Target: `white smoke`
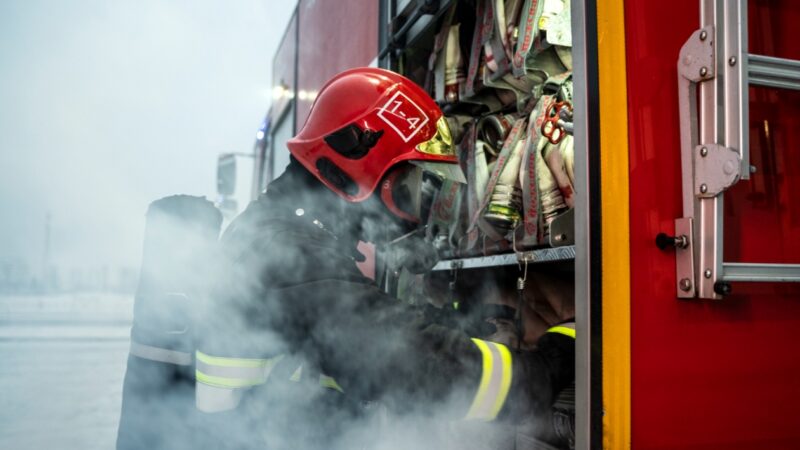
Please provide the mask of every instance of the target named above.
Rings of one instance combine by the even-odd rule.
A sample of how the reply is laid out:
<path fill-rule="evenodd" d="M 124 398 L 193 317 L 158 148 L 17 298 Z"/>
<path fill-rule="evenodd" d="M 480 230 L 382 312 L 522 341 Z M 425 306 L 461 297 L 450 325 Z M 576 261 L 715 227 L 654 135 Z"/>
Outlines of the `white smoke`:
<path fill-rule="evenodd" d="M 255 0 L 227 3 L 202 0 L 115 2 L 84 0 L 70 1 L 0 1 L 0 283 L 0 357 L 7 362 L 0 371 L 3 387 L 0 447 L 12 449 L 64 448 L 113 449 L 127 350 L 125 320 L 130 328 L 131 302 L 141 256 L 145 209 L 151 201 L 173 193 L 215 196 L 215 165 L 218 152 L 250 151 L 258 127 L 269 105 L 271 62 L 295 3 Z M 45 250 L 45 223 L 50 214 L 49 252 Z"/>
<path fill-rule="evenodd" d="M 309 384 L 295 384 L 284 382 L 290 372 L 273 372 L 265 385 L 248 389 L 235 411 L 216 413 L 196 413 L 191 417 L 167 415 L 146 418 L 169 430 L 192 430 L 189 435 L 220 439 L 225 448 L 296 448 L 299 442 L 312 448 L 443 449 L 470 448 L 475 449 L 514 448 L 518 423 L 503 421 L 484 423 L 462 420 L 477 388 L 477 377 L 451 372 L 452 381 L 435 397 L 412 394 L 448 375 L 428 365 L 429 372 L 407 372 L 404 356 L 424 351 L 428 346 L 414 346 L 417 336 L 406 334 L 403 322 L 384 328 L 376 328 L 387 308 L 376 309 L 374 317 L 358 303 L 369 298 L 348 298 L 346 294 L 329 291 L 338 284 L 319 281 L 317 290 L 309 291 L 312 298 L 300 299 L 303 305 L 288 305 L 269 296 L 281 296 L 281 289 L 270 281 L 271 270 L 290 269 L 307 276 L 309 264 L 324 266 L 326 253 L 287 252 L 280 239 L 289 238 L 294 231 L 290 227 L 279 233 L 270 233 L 265 240 L 256 239 L 259 229 L 249 229 L 254 235 L 242 242 L 225 242 L 221 251 L 229 251 L 236 259 L 202 256 L 202 246 L 188 233 L 178 234 L 169 244 L 176 249 L 171 264 L 160 264 L 158 276 L 168 280 L 186 278 L 186 260 L 210 261 L 210 267 L 202 263 L 189 271 L 198 275 L 188 283 L 207 289 L 209 277 L 225 290 L 192 299 L 191 312 L 160 311 L 198 319 L 196 332 L 224 344 L 214 347 L 215 354 L 265 358 L 283 354 L 296 367 L 315 368 L 319 357 L 342 357 L 364 377 L 341 385 L 352 404 L 331 408 L 329 401 L 340 394 Z M 537 288 L 530 291 L 539 301 L 530 298 L 529 332 L 540 333 L 549 324 L 565 319 L 572 313 L 560 303 L 571 300 L 570 280 L 557 270 L 529 276 Z M 512 279 L 502 275 L 475 278 L 466 276 L 455 295 L 473 297 L 473 301 L 488 300 L 516 307 Z M 294 335 L 291 343 L 283 337 L 298 332 L 298 324 L 309 324 L 307 341 Z M 406 399 L 384 395 L 384 391 L 398 392 L 394 384 L 405 385 L 410 395 Z M 290 420 L 284 414 L 285 403 L 305 405 L 299 414 L 293 408 Z M 450 294 L 442 290 L 431 289 L 424 293 L 433 296 L 432 303 Z M 220 448 L 204 440 L 191 443 L 190 448 Z M 339 323 L 343 311 L 364 316 Z M 192 403 L 192 392 L 188 391 L 175 402 Z M 362 230 L 380 225 L 368 220 L 360 225 Z M 396 304 L 395 310 L 402 310 L 401 300 L 383 299 Z M 175 230 L 190 230 L 187 224 L 175 224 Z M 322 209 L 317 205 L 303 204 L 309 210 Z M 332 342 L 342 345 L 343 351 L 337 352 Z M 180 447 L 181 443 L 170 442 L 169 448 Z M 407 320 L 408 316 L 398 315 L 398 320 Z M 386 229 L 371 231 L 375 236 Z"/>
<path fill-rule="evenodd" d="M 29 258 L 34 266 L 41 253 L 42 218 L 50 211 L 53 218 L 53 260 L 60 264 L 85 266 L 102 263 L 138 266 L 144 227 L 143 216 L 149 201 L 171 194 L 213 195 L 215 157 L 219 151 L 248 151 L 269 98 L 257 96 L 269 90 L 269 61 L 292 6 L 275 2 L 225 3 L 180 1 L 122 3 L 3 2 L 0 8 L 0 163 L 4 176 L 0 177 L 0 259 Z M 355 399 L 358 414 L 343 410 L 311 409 L 294 423 L 284 423 L 279 411 L 269 411 L 261 398 L 308 396 L 303 403 L 322 402 L 330 392 L 300 390 L 284 385 L 285 391 L 267 392 L 254 387 L 241 407 L 243 419 L 228 429 L 231 445 L 248 448 L 258 444 L 250 439 L 255 434 L 278 448 L 293 442 L 297 433 L 318 433 L 323 424 L 337 424 L 327 443 L 321 435 L 320 447 L 397 449 L 420 448 L 512 448 L 515 430 L 507 423 L 485 424 L 461 421 L 477 387 L 453 376 L 451 387 L 438 398 L 409 398 L 405 403 L 376 394 Z M 159 310 L 159 320 L 174 323 L 187 319 L 193 330 L 210 335 L 235 334 L 237 345 L 283 354 L 292 350 L 278 329 L 257 326 L 257 321 L 286 313 L 261 297 L 261 279 L 249 276 L 252 265 L 220 258 L 196 273 L 198 286 L 227 277 L 237 281 L 224 296 L 234 303 L 220 305 L 218 298 L 196 295 L 180 308 Z M 359 337 L 360 353 L 350 353 L 354 367 L 377 367 L 376 372 L 388 374 L 400 355 L 417 350 L 388 330 L 374 330 L 360 336 L 343 327 L 340 331 Z M 225 417 L 199 416 L 191 407 L 182 415 L 166 414 L 168 408 L 193 397 L 193 391 L 167 393 L 159 400 L 164 408 L 143 419 L 175 434 L 165 434 L 169 448 L 202 447 L 178 432 Z M 26 391 L 31 397 L 22 416 L 36 416 L 38 407 L 80 412 L 87 399 L 62 397 L 65 404 L 55 405 Z M 426 383 L 442 374 L 433 369 L 428 373 L 415 373 L 412 377 L 369 379 L 369 383 Z M 173 262 L 190 260 L 197 244 L 189 235 L 183 243 L 178 235 L 171 245 L 190 254 L 172 255 Z M 485 283 L 479 296 L 502 297 L 500 286 L 510 285 L 505 280 Z M 176 263 L 171 272 L 166 259 L 159 275 L 170 279 L 188 268 Z M 360 226 L 369 235 L 381 235 L 387 231 L 374 221 Z M 297 350 L 295 363 L 308 367 L 317 362 Z M 33 448 L 22 432 L 9 448 Z M 40 424 L 36 433 L 57 435 L 60 429 Z M 82 355 L 81 363 L 91 365 L 104 354 Z M 305 313 L 323 318 L 327 308 L 320 306 Z M 306 262 L 284 258 L 280 263 L 291 268 Z M 259 243 L 264 256 L 275 250 L 271 243 Z M 336 338 L 333 323 L 321 335 Z M 74 442 L 76 447 L 91 448 L 95 443 Z M 1 431 L 18 425 L 3 420 Z M 118 390 L 93 395 L 119 396 Z M 376 355 L 373 348 L 380 348 L 386 355 Z M 343 386 L 346 394 L 357 386 Z"/>

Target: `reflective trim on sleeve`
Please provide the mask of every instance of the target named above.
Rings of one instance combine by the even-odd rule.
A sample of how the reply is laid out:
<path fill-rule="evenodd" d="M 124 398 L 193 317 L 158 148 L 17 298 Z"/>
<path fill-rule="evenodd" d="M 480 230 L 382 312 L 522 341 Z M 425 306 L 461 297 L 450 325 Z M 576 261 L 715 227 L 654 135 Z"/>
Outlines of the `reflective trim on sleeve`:
<path fill-rule="evenodd" d="M 294 372 L 290 377 L 289 380 L 293 382 L 299 382 L 302 376 L 303 367 L 301 364 Z"/>
<path fill-rule="evenodd" d="M 266 366 L 270 359 L 242 358 L 219 357 L 208 355 L 198 350 L 196 353 L 196 359 L 207 364 L 226 367 L 262 367 Z"/>
<path fill-rule="evenodd" d="M 237 358 L 211 356 L 196 350 L 196 380 L 201 383 L 222 388 L 243 388 L 263 384 L 267 379 L 272 369 L 281 359 L 282 355 L 269 359 Z"/>
<path fill-rule="evenodd" d="M 339 393 L 344 393 L 343 389 L 339 385 L 334 378 L 323 374 L 319 375 L 319 383 L 322 387 L 335 390 L 341 392 Z"/>
<path fill-rule="evenodd" d="M 192 357 L 191 353 L 172 350 L 146 345 L 131 340 L 130 350 L 130 354 L 139 358 L 165 363 L 184 366 L 191 365 L 192 361 Z"/>
<path fill-rule="evenodd" d="M 556 333 L 564 335 L 575 339 L 576 337 L 575 322 L 569 322 L 552 327 L 546 331 L 549 333 Z"/>
<path fill-rule="evenodd" d="M 266 381 L 265 377 L 254 378 L 250 379 L 238 378 L 223 377 L 207 375 L 197 370 L 196 373 L 196 380 L 200 383 L 218 387 L 231 388 L 241 388 L 250 387 L 262 384 Z"/>
<path fill-rule="evenodd" d="M 196 408 L 200 411 L 207 413 L 213 413 L 227 411 L 235 409 L 238 405 L 242 397 L 243 389 L 225 388 L 197 382 L 196 387 L 195 396 Z"/>
<path fill-rule="evenodd" d="M 510 389 L 512 378 L 512 359 L 511 354 L 507 347 L 501 344 L 473 338 L 472 340 L 481 352 L 483 363 L 482 375 L 477 392 L 465 419 L 489 421 L 494 420 L 502 408 Z"/>

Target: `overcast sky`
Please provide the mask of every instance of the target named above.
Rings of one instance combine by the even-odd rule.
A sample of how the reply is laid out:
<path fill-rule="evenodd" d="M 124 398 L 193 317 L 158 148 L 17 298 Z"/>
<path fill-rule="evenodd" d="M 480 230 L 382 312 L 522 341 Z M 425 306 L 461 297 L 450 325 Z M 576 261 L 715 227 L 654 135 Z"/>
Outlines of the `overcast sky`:
<path fill-rule="evenodd" d="M 70 1 L 0 0 L 0 262 L 25 258 L 35 270 L 42 260 L 45 215 L 52 213 L 52 260 L 61 266 L 139 265 L 144 212 L 150 201 L 173 193 L 214 196 L 216 155 L 223 151 L 251 152 L 256 131 L 269 105 L 271 60 L 293 10 L 296 1 L 240 0 L 233 1 L 189 0 Z"/>

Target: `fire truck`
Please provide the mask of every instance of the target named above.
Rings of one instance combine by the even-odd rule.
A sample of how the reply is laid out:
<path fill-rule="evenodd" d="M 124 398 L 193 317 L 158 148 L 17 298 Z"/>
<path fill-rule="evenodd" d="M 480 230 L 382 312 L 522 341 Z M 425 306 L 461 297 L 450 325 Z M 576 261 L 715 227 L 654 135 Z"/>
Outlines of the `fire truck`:
<path fill-rule="evenodd" d="M 342 70 L 362 66 L 383 67 L 402 73 L 426 88 L 442 107 L 456 133 L 469 183 L 448 198 L 440 185 L 442 237 L 445 251 L 430 275 L 443 277 L 466 300 L 470 289 L 459 287 L 463 280 L 521 280 L 521 273 L 568 273 L 577 321 L 575 448 L 800 448 L 800 352 L 794 348 L 792 331 L 800 329 L 800 189 L 800 126 L 800 40 L 793 29 L 800 21 L 800 3 L 781 0 L 681 0 L 666 2 L 643 0 L 300 0 L 272 62 L 273 100 L 255 140 L 250 197 L 259 195 L 290 161 L 285 142 L 300 129 L 323 82 Z M 500 177 L 522 147 L 517 176 L 499 198 Z M 220 158 L 220 192 L 230 197 L 231 155 Z M 378 279 L 385 270 L 379 248 L 372 272 Z M 547 210 L 553 200 L 561 206 Z"/>

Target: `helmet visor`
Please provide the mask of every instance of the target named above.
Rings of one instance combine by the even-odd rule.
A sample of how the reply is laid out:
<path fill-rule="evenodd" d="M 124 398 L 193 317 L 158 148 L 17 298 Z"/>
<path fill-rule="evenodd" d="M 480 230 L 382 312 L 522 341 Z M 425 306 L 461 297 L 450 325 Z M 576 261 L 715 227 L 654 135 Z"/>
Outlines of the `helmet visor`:
<path fill-rule="evenodd" d="M 437 131 L 433 137 L 427 141 L 421 143 L 416 146 L 416 149 L 422 153 L 430 155 L 443 156 L 456 156 L 452 138 L 446 118 L 443 116 L 439 118 L 436 124 Z"/>

